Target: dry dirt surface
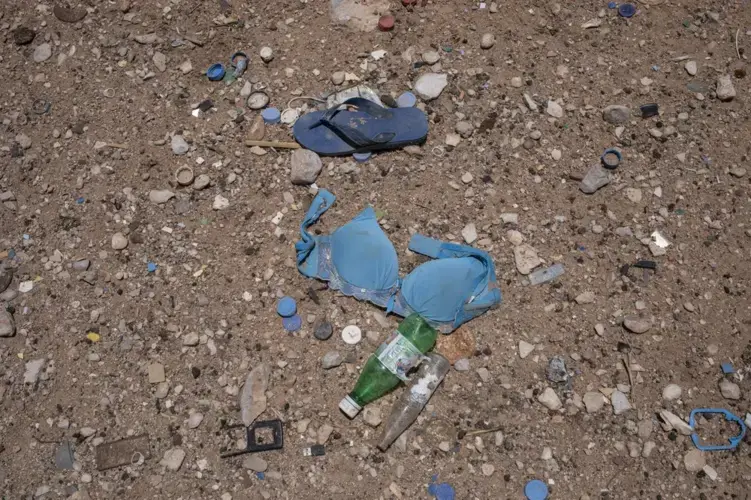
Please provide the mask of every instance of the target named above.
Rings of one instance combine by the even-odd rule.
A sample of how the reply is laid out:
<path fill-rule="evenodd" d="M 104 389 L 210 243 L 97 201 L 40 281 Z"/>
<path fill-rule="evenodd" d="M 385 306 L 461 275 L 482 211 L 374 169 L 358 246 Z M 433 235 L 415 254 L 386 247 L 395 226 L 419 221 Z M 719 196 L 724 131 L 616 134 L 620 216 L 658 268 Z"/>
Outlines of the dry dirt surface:
<path fill-rule="evenodd" d="M 0 260 L 0 334 L 0 493 L 2 499 L 428 499 L 431 480 L 452 485 L 458 499 L 523 499 L 526 481 L 537 478 L 548 484 L 551 499 L 747 499 L 751 490 L 751 442 L 747 436 L 734 451 L 698 452 L 684 428 L 692 408 L 723 407 L 744 419 L 751 410 L 751 196 L 748 52 L 751 48 L 751 6 L 745 1 L 644 0 L 629 20 L 603 2 L 421 1 L 409 8 L 390 2 L 397 23 L 390 33 L 333 23 L 328 0 L 254 2 L 239 0 L 105 1 L 66 5 L 26 0 L 0 6 Z M 457 243 L 465 239 L 493 255 L 503 296 L 502 306 L 474 320 L 440 344 L 443 353 L 469 345 L 412 428 L 384 454 L 374 447 L 399 390 L 373 404 L 368 419 L 348 420 L 337 408 L 368 357 L 399 321 L 373 306 L 339 294 L 296 271 L 294 243 L 315 186 L 292 185 L 290 150 L 246 147 L 259 113 L 246 107 L 247 91 L 264 89 L 273 107 L 311 109 L 317 102 L 292 97 L 326 95 L 359 79 L 382 95 L 397 97 L 428 72 L 446 75 L 448 84 L 436 99 L 417 103 L 429 115 L 430 133 L 425 146 L 375 155 L 365 163 L 325 158 L 315 185 L 333 191 L 338 200 L 314 230 L 328 233 L 371 204 L 398 253 L 402 275 L 424 260 L 405 248 L 414 231 Z M 221 459 L 230 426 L 241 422 L 238 398 L 249 371 L 265 362 L 270 369 L 263 420 L 283 421 L 284 449 Z M 605 186 L 588 195 L 579 182 L 609 146 L 619 148 L 624 158 Z M 210 82 L 203 72 L 240 49 L 250 56 L 249 68 L 236 82 Z M 97 456 L 114 440 L 147 434 L 121 465 L 101 471 Z M 296 333 L 285 332 L 275 306 L 282 295 L 295 296 L 304 327 Z M 543 268 L 561 262 L 566 272 L 552 282 L 531 286 L 524 266 Z M 717 443 L 738 431 L 714 418 L 698 424 Z M 364 339 L 353 347 L 339 335 L 348 323 L 360 326 Z M 293 141 L 287 125 L 266 126 L 265 139 Z M 176 183 L 175 171 L 186 164 L 201 181 L 194 186 Z M 320 320 L 334 325 L 332 339 L 320 342 L 311 333 Z M 659 104 L 659 115 L 643 118 L 638 109 L 649 102 Z M 324 371 L 322 357 L 338 351 L 341 364 Z M 321 441 L 325 456 L 303 457 L 303 450 Z M 628 267 L 641 259 L 656 262 L 656 270 Z M 650 236 L 657 230 L 670 244 L 664 249 Z M 274 52 L 267 64 L 258 55 L 265 45 Z M 613 114 L 602 111 L 611 104 L 629 108 Z M 721 363 L 731 363 L 735 373 L 723 375 Z M 205 113 L 192 111 L 209 98 Z M 553 359 L 565 370 L 547 370 Z"/>

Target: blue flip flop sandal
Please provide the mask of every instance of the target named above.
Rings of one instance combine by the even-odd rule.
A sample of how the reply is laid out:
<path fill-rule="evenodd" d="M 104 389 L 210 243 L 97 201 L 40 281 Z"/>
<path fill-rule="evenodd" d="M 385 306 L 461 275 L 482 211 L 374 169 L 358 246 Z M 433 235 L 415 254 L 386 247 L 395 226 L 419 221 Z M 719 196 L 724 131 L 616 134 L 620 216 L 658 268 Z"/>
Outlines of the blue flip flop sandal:
<path fill-rule="evenodd" d="M 308 113 L 299 118 L 292 129 L 296 141 L 305 148 L 324 156 L 342 156 L 354 154 L 402 148 L 409 145 L 422 144 L 426 140 L 428 133 L 428 122 L 426 114 L 418 108 L 384 108 L 364 98 L 357 97 L 346 100 L 343 104 L 327 110 Z"/>

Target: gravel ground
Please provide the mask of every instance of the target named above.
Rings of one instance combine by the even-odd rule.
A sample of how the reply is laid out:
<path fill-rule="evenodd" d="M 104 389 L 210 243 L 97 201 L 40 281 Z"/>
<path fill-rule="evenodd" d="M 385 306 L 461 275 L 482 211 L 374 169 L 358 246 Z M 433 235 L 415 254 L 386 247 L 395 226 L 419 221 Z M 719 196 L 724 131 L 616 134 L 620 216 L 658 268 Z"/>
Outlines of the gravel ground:
<path fill-rule="evenodd" d="M 535 477 L 548 483 L 552 499 L 747 499 L 751 490 L 750 437 L 733 452 L 699 452 L 686 434 L 686 418 L 693 408 L 720 407 L 746 419 L 751 397 L 751 219 L 747 48 L 751 47 L 751 19 L 747 2 L 643 0 L 628 20 L 602 2 L 421 2 L 410 8 L 383 0 L 397 19 L 393 32 L 360 31 L 354 22 L 335 24 L 327 0 L 87 2 L 80 8 L 53 8 L 53 2 L 6 2 L 0 9 L 2 96 L 0 100 L 0 300 L 7 312 L 0 315 L 0 489 L 3 499 L 40 498 L 296 499 L 427 498 L 430 479 L 451 484 L 459 499 L 524 498 L 524 484 Z M 412 232 L 475 245 L 494 257 L 504 303 L 440 342 L 438 350 L 457 362 L 417 422 L 384 454 L 374 446 L 399 391 L 373 404 L 369 418 L 350 421 L 336 409 L 370 354 L 399 321 L 299 274 L 293 260 L 300 222 L 316 188 L 291 183 L 293 164 L 289 150 L 249 148 L 244 141 L 258 137 L 256 112 L 245 106 L 248 91 L 264 89 L 274 107 L 308 109 L 317 103 L 296 96 L 322 97 L 359 79 L 382 94 L 396 97 L 429 72 L 446 76 L 448 84 L 436 99 L 417 102 L 429 115 L 430 135 L 425 146 L 375 155 L 367 163 L 325 158 L 316 185 L 334 192 L 338 201 L 315 228 L 328 233 L 371 203 L 398 252 L 402 276 L 424 260 L 405 248 Z M 236 458 L 219 458 L 231 425 L 240 423 L 239 395 L 249 371 L 263 363 L 271 369 L 262 418 L 284 421 L 284 449 Z M 208 81 L 204 69 L 239 50 L 251 56 L 245 77 L 230 83 Z M 623 160 L 594 194 L 585 194 L 579 184 L 608 147 L 619 147 Z M 146 434 L 125 464 L 101 471 L 101 445 Z M 293 334 L 285 332 L 275 311 L 277 297 L 296 297 L 304 328 Z M 698 421 L 703 436 L 718 444 L 738 430 L 716 418 Z M 551 282 L 532 286 L 525 272 L 562 263 L 566 273 Z M 349 347 L 339 336 L 348 323 L 362 328 L 363 342 Z M 319 342 L 311 332 L 323 319 L 335 326 L 332 339 Z M 291 141 L 287 126 L 266 126 L 265 139 Z M 198 184 L 180 185 L 174 173 L 187 164 Z M 326 444 L 325 457 L 305 457 L 302 450 L 318 442 Z M 642 119 L 639 105 L 657 102 L 660 114 Z M 342 364 L 324 370 L 321 358 L 336 350 Z M 657 270 L 628 267 L 640 260 L 655 261 Z M 670 244 L 664 249 L 650 236 L 657 230 Z M 550 361 L 566 366 L 550 381 Z M 214 104 L 204 112 L 191 112 L 207 98 Z M 271 47 L 274 59 L 262 61 L 261 47 Z M 731 363 L 736 373 L 723 375 L 720 363 Z"/>

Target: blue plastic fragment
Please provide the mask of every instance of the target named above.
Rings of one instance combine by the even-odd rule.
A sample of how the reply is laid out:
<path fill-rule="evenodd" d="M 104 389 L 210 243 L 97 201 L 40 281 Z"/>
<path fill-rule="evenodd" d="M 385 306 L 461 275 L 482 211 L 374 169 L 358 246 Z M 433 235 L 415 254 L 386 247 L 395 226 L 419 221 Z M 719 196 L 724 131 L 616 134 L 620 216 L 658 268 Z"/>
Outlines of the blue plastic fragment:
<path fill-rule="evenodd" d="M 450 484 L 446 483 L 440 483 L 436 484 L 437 479 L 437 475 L 433 475 L 431 478 L 431 482 L 428 486 L 428 494 L 435 497 L 438 500 L 455 500 L 456 496 L 455 490 Z"/>
<path fill-rule="evenodd" d="M 372 153 L 370 152 L 367 152 L 363 153 L 355 153 L 353 154 L 353 158 L 359 163 L 363 163 L 367 161 L 372 157 Z"/>
<path fill-rule="evenodd" d="M 699 408 L 691 411 L 688 424 L 694 429 L 696 426 L 695 416 L 699 414 L 721 414 L 725 416 L 725 421 L 734 422 L 740 427 L 740 432 L 735 436 L 728 438 L 728 445 L 702 445 L 698 435 L 695 431 L 691 436 L 693 443 L 699 450 L 706 451 L 714 451 L 731 450 L 737 447 L 744 437 L 746 432 L 746 426 L 743 420 L 726 409 L 722 408 Z"/>
<path fill-rule="evenodd" d="M 396 99 L 397 105 L 399 108 L 414 107 L 417 101 L 416 96 L 411 92 L 405 92 Z"/>
<path fill-rule="evenodd" d="M 279 301 L 277 307 L 277 313 L 281 316 L 286 318 L 295 315 L 297 311 L 297 307 L 296 302 L 293 298 L 288 296 L 283 296 Z"/>
<path fill-rule="evenodd" d="M 732 363 L 727 362 L 721 364 L 721 367 L 723 374 L 731 374 L 735 373 Z"/>
<path fill-rule="evenodd" d="M 85 203 L 85 199 L 84 197 L 80 197 L 76 199 L 76 203 L 79 204 L 83 204 Z"/>
<path fill-rule="evenodd" d="M 627 3 L 621 4 L 618 8 L 618 14 L 625 18 L 630 18 L 636 14 L 636 8 L 633 4 Z"/>
<path fill-rule="evenodd" d="M 265 123 L 270 124 L 275 124 L 279 123 L 281 119 L 281 115 L 280 111 L 276 108 L 266 108 L 260 113 Z"/>
<path fill-rule="evenodd" d="M 206 74 L 210 81 L 220 81 L 224 76 L 226 71 L 224 65 L 220 63 L 215 63 L 207 69 Z"/>
<path fill-rule="evenodd" d="M 535 479 L 530 481 L 525 485 L 524 492 L 528 500 L 546 500 L 548 496 L 548 489 L 546 484 L 540 480 Z"/>
<path fill-rule="evenodd" d="M 15 258 L 16 254 L 16 253 L 14 249 L 10 249 L 8 252 L 8 257 L 11 258 Z"/>
<path fill-rule="evenodd" d="M 248 56 L 243 52 L 238 51 L 231 56 L 230 61 L 233 68 L 235 68 L 234 75 L 237 79 L 243 74 L 247 67 L 248 63 Z"/>
<path fill-rule="evenodd" d="M 608 3 L 608 8 L 611 9 L 615 9 L 617 7 L 617 3 L 612 1 Z"/>
<path fill-rule="evenodd" d="M 300 315 L 294 315 L 289 317 L 283 318 L 282 322 L 283 326 L 287 331 L 291 332 L 295 332 L 299 330 L 302 325 L 302 321 Z"/>
<path fill-rule="evenodd" d="M 260 480 L 265 480 L 265 473 L 263 472 L 256 472 L 256 477 Z"/>
<path fill-rule="evenodd" d="M 151 273 L 155 272 L 157 270 L 158 266 L 157 264 L 152 262 L 148 262 L 147 267 L 148 272 Z"/>

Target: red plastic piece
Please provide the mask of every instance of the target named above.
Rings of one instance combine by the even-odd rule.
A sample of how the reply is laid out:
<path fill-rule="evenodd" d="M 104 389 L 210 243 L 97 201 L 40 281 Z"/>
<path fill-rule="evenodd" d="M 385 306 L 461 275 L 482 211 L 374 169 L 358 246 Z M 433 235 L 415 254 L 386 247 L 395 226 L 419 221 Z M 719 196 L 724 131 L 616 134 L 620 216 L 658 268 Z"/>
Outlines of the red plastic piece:
<path fill-rule="evenodd" d="M 388 31 L 392 30 L 394 26 L 395 20 L 394 16 L 390 15 L 384 15 L 379 19 L 378 26 L 381 31 Z"/>

